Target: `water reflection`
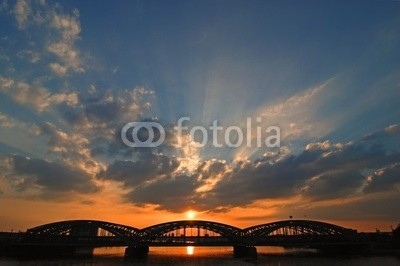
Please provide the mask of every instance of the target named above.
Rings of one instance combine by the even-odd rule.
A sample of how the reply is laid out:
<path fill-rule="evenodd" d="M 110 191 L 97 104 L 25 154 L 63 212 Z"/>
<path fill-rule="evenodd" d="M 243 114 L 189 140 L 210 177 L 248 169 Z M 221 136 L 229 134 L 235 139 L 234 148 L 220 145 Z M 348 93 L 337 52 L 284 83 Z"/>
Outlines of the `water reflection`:
<path fill-rule="evenodd" d="M 191 256 L 195 255 L 197 257 L 222 256 L 231 257 L 233 252 L 233 248 L 229 246 L 230 247 L 200 247 L 188 246 L 186 247 L 150 247 L 149 256 L 179 256 L 184 257 Z M 272 255 L 285 254 L 289 255 L 298 254 L 312 254 L 317 252 L 316 250 L 308 249 L 295 248 L 289 249 L 281 247 L 257 247 L 257 251 L 259 255 L 265 254 L 266 255 Z M 94 256 L 105 256 L 109 257 L 113 256 L 118 257 L 124 257 L 125 247 L 115 247 L 111 248 L 94 248 Z"/>
<path fill-rule="evenodd" d="M 134 259 L 128 260 L 124 259 L 124 255 L 125 247 L 115 248 L 95 248 L 93 259 L 70 259 L 48 260 L 32 261 L 28 260 L 20 261 L 10 258 L 0 258 L 0 266 L 5 265 L 25 266 L 38 265 L 46 265 L 51 266 L 55 265 L 64 266 L 76 265 L 83 266 L 101 266 L 120 265 L 122 266 L 134 264 L 145 265 L 198 265 L 202 266 L 215 265 L 222 265 L 234 266 L 251 265 L 255 264 L 259 265 L 278 266 L 284 265 L 287 266 L 304 265 L 315 266 L 323 265 L 358 266 L 373 266 L 377 265 L 394 266 L 400 265 L 400 260 L 394 256 L 380 257 L 369 256 L 351 257 L 340 257 L 319 255 L 314 250 L 302 249 L 286 249 L 279 247 L 257 247 L 258 255 L 257 259 L 235 259 L 233 256 L 233 247 L 190 247 L 150 247 L 150 251 L 148 257 L 144 259 Z"/>
<path fill-rule="evenodd" d="M 187 246 L 186 249 L 186 254 L 189 255 L 193 255 L 194 253 L 194 246 Z"/>

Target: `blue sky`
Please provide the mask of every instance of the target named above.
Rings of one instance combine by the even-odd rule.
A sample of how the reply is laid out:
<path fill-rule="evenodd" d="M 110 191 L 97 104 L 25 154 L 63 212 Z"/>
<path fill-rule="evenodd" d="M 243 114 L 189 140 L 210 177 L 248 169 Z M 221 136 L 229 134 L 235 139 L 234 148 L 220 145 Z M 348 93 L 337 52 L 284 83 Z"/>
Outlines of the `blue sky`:
<path fill-rule="evenodd" d="M 75 204 L 80 211 L 69 213 L 59 212 L 29 219 L 21 227 L 31 222 L 81 216 L 88 208 L 97 209 L 106 196 L 108 208 L 116 204 L 149 214 L 153 212 L 171 215 L 192 209 L 206 216 L 215 213 L 227 213 L 237 222 L 287 217 L 291 214 L 315 213 L 315 219 L 353 220 L 349 207 L 359 206 L 359 220 L 369 219 L 379 224 L 387 224 L 400 218 L 391 208 L 399 200 L 400 126 L 400 5 L 398 1 L 198 1 L 122 1 L 117 3 L 82 1 L 63 2 L 18 0 L 2 2 L 0 10 L 0 150 L 1 158 L 0 197 L 8 204 L 0 217 L 8 224 L 15 222 L 24 210 L 24 202 L 30 201 L 33 209 L 54 208 L 61 205 Z M 185 141 L 185 147 L 177 147 L 173 127 L 181 116 L 190 117 L 189 127 L 197 125 L 208 127 L 216 119 L 225 127 L 232 125 L 244 128 L 247 118 L 262 117 L 262 126 L 279 126 L 281 130 L 281 148 L 215 148 L 209 143 L 202 149 L 190 147 L 187 134 L 181 138 Z M 157 149 L 132 149 L 122 144 L 118 133 L 127 122 L 157 120 L 167 128 L 167 142 Z M 112 217 L 122 222 L 125 212 L 113 210 Z M 255 214 L 246 220 L 240 212 L 244 208 Z M 387 211 L 377 208 L 383 203 L 389 206 Z M 105 213 L 95 214 L 107 218 Z"/>

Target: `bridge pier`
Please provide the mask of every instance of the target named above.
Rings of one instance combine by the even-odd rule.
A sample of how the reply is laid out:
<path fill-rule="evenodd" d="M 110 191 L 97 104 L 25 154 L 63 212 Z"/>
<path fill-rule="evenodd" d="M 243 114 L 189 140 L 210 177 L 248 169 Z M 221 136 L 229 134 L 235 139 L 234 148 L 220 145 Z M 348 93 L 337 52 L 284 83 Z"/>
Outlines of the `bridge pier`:
<path fill-rule="evenodd" d="M 235 259 L 236 258 L 257 257 L 257 250 L 255 246 L 233 246 L 233 251 Z"/>
<path fill-rule="evenodd" d="M 149 252 L 149 246 L 128 246 L 125 250 L 125 258 L 146 258 Z"/>

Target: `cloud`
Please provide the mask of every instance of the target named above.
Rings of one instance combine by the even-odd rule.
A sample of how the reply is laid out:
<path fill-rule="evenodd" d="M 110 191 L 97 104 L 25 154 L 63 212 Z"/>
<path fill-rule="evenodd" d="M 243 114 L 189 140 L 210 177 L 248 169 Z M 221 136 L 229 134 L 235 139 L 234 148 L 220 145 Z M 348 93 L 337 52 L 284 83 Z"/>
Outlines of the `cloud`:
<path fill-rule="evenodd" d="M 102 163 L 92 157 L 89 151 L 89 140 L 85 136 L 78 133 L 70 132 L 68 133 L 58 128 L 53 124 L 49 122 L 44 122 L 38 126 L 40 130 L 41 135 L 47 136 L 47 145 L 48 153 L 55 156 L 65 164 L 71 167 L 76 168 L 91 174 L 94 174 L 98 172 L 103 169 Z"/>
<path fill-rule="evenodd" d="M 18 120 L 14 119 L 14 118 L 2 113 L 0 113 L 0 126 L 4 128 L 15 128 L 20 126 L 20 124 Z"/>
<path fill-rule="evenodd" d="M 37 135 L 41 132 L 38 126 L 32 123 L 26 123 L 19 120 L 6 114 L 0 112 L 0 127 L 11 129 L 16 128 L 22 129 L 26 131 L 27 131 L 33 135 Z"/>
<path fill-rule="evenodd" d="M 364 141 L 369 141 L 377 139 L 386 137 L 387 136 L 400 136 L 400 125 L 398 124 L 393 124 L 380 131 L 370 134 L 363 138 Z"/>
<path fill-rule="evenodd" d="M 36 189 L 41 191 L 40 195 L 46 197 L 46 193 L 61 193 L 66 192 L 89 193 L 93 193 L 99 191 L 100 188 L 89 174 L 76 168 L 72 168 L 60 163 L 47 161 L 42 159 L 33 159 L 16 155 L 9 158 L 9 168 L 8 179 L 14 188 L 21 192 Z"/>
<path fill-rule="evenodd" d="M 49 66 L 52 71 L 56 74 L 60 76 L 64 76 L 67 72 L 67 67 L 65 67 L 61 65 L 58 63 L 50 63 L 50 65 Z"/>
<path fill-rule="evenodd" d="M 398 124 L 393 124 L 383 130 L 388 134 L 391 135 L 400 135 L 400 125 Z"/>
<path fill-rule="evenodd" d="M 84 173 L 91 178 L 115 182 L 123 186 L 123 192 L 119 192 L 125 201 L 138 206 L 152 205 L 157 208 L 177 212 L 192 206 L 198 210 L 219 211 L 238 206 L 249 206 L 261 200 L 273 200 L 299 196 L 305 201 L 326 201 L 355 197 L 365 197 L 372 193 L 383 193 L 388 188 L 385 184 L 397 184 L 393 178 L 397 172 L 396 167 L 390 171 L 392 165 L 400 162 L 400 154 L 396 152 L 389 152 L 382 146 L 364 141 L 344 143 L 335 143 L 325 140 L 307 143 L 301 153 L 293 154 L 288 147 L 267 151 L 261 156 L 253 160 L 239 158 L 231 162 L 214 158 L 202 159 L 198 150 L 189 150 L 185 147 L 174 146 L 175 136 L 169 136 L 166 140 L 166 144 L 157 149 L 130 149 L 121 143 L 119 134 L 122 125 L 131 121 L 146 121 L 147 111 L 152 106 L 155 95 L 153 91 L 141 87 L 125 90 L 115 91 L 91 90 L 86 94 L 77 95 L 70 92 L 60 93 L 51 93 L 43 87 L 30 85 L 24 82 L 1 77 L 1 91 L 8 94 L 18 102 L 29 104 L 40 110 L 46 110 L 58 106 L 63 118 L 60 124 L 47 122 L 38 124 L 41 136 L 45 136 L 48 152 L 58 164 Z M 321 89 L 317 88 L 314 92 L 310 92 L 289 101 L 288 107 L 277 108 L 281 111 L 292 106 L 306 104 L 308 100 L 318 94 Z M 30 186 L 38 186 L 37 180 L 27 173 L 18 183 L 18 188 L 23 190 Z M 397 133 L 397 126 L 393 125 L 382 131 L 386 133 L 383 138 Z M 33 97 L 28 97 L 27 91 L 33 88 L 43 88 Z M 0 116 L 10 126 L 18 122 Z M 370 176 L 365 172 L 382 171 L 388 174 L 377 174 Z M 37 96 L 40 100 L 34 100 Z"/>
<path fill-rule="evenodd" d="M 84 72 L 83 63 L 81 59 L 79 50 L 75 48 L 74 42 L 79 38 L 79 34 L 81 30 L 79 20 L 79 13 L 76 9 L 71 16 L 54 13 L 51 20 L 50 25 L 57 30 L 60 36 L 60 41 L 48 43 L 47 50 L 57 56 L 61 63 L 56 62 L 50 63 L 50 69 L 56 74 L 62 76 L 66 74 L 70 70 L 75 72 L 80 73 Z"/>
<path fill-rule="evenodd" d="M 4 11 L 8 12 L 9 10 L 9 6 L 7 1 L 3 1 L 2 3 L 1 1 L 0 8 L 0 12 Z"/>
<path fill-rule="evenodd" d="M 68 167 L 93 175 L 97 174 L 105 170 L 105 166 L 115 161 L 116 167 L 109 167 L 107 174 L 113 179 L 118 180 L 118 171 L 122 171 L 123 167 L 136 169 L 140 166 L 144 172 L 148 167 L 149 175 L 163 175 L 164 167 L 176 168 L 178 164 L 174 158 L 170 158 L 164 155 L 148 154 L 127 148 L 120 139 L 120 129 L 127 122 L 141 120 L 144 114 L 152 104 L 154 92 L 141 87 L 113 92 L 108 91 L 94 90 L 88 94 L 79 95 L 75 92 L 65 91 L 53 93 L 36 82 L 32 84 L 26 82 L 0 76 L 0 92 L 6 94 L 13 100 L 22 105 L 30 107 L 40 112 L 48 111 L 53 114 L 61 114 L 61 119 L 57 121 L 35 121 L 35 123 L 26 123 L 6 114 L 0 113 L 0 120 L 3 128 L 25 130 L 34 135 L 32 141 L 36 146 L 38 142 L 42 145 L 41 151 L 46 153 L 46 158 L 56 161 Z M 126 158 L 131 155 L 139 161 L 128 161 L 118 160 L 119 156 Z M 112 156 L 112 160 L 101 155 Z M 127 181 L 127 187 L 133 184 Z M 28 178 L 23 182 L 28 185 Z"/>
<path fill-rule="evenodd" d="M 85 71 L 82 66 L 82 62 L 80 58 L 79 51 L 74 48 L 71 43 L 65 42 L 57 42 L 55 43 L 50 43 L 47 47 L 48 51 L 56 55 L 60 60 L 63 64 L 57 63 L 50 63 L 50 67 L 52 71 L 58 75 L 65 75 L 69 69 L 75 72 L 83 72 Z"/>
<path fill-rule="evenodd" d="M 154 96 L 154 91 L 146 89 L 142 87 L 136 87 L 136 88 L 117 91 L 113 92 L 109 91 L 94 93 L 80 99 L 82 105 L 82 109 L 68 109 L 63 114 L 65 119 L 73 126 L 81 127 L 80 129 L 98 128 L 111 127 L 114 129 L 127 123 L 141 118 L 147 110 L 151 107 Z"/>
<path fill-rule="evenodd" d="M 154 182 L 143 183 L 143 184 L 137 187 L 131 192 L 126 195 L 126 199 L 134 203 L 139 206 L 150 204 L 157 205 L 156 209 L 162 209 L 177 212 L 181 212 L 185 210 L 193 204 L 192 200 L 195 196 L 194 190 L 198 185 L 199 181 L 197 180 L 196 176 L 180 175 L 173 176 L 167 175 Z"/>
<path fill-rule="evenodd" d="M 71 106 L 75 106 L 78 102 L 78 96 L 76 92 L 64 92 L 52 93 L 47 89 L 40 85 L 35 85 L 29 84 L 23 81 L 18 81 L 13 79 L 7 78 L 0 76 L 0 92 L 8 94 L 10 97 L 18 103 L 23 105 L 27 105 L 35 109 L 40 112 L 44 111 L 55 105 L 58 105 L 63 103 Z"/>
<path fill-rule="evenodd" d="M 342 170 L 338 170 L 325 172 L 320 175 L 313 177 L 307 181 L 305 186 L 301 190 L 301 194 L 305 196 L 314 200 L 318 200 L 323 199 L 323 200 L 340 198 L 341 197 L 347 197 L 357 193 L 364 183 L 365 182 L 365 178 L 359 171 L 355 170 Z"/>
<path fill-rule="evenodd" d="M 394 190 L 399 192 L 400 188 L 400 162 L 387 166 L 376 170 L 375 173 L 368 177 L 368 183 L 364 190 L 364 191 L 368 193 L 385 191 L 386 190 Z"/>
<path fill-rule="evenodd" d="M 305 201 L 327 201 L 357 197 L 364 197 L 373 192 L 384 192 L 393 184 L 397 184 L 398 166 L 400 155 L 399 151 L 388 151 L 381 145 L 367 143 L 363 141 L 344 143 L 332 143 L 328 141 L 321 141 L 307 144 L 302 152 L 296 155 L 291 153 L 287 147 L 283 147 L 279 150 L 267 152 L 256 160 L 240 159 L 230 162 L 223 160 L 212 159 L 206 160 L 199 158 L 190 170 L 185 166 L 187 162 L 179 157 L 173 157 L 150 150 L 132 152 L 133 160 L 117 160 L 110 164 L 106 170 L 100 172 L 99 177 L 105 180 L 117 181 L 123 184 L 130 192 L 124 196 L 127 201 L 142 206 L 149 204 L 154 205 L 158 208 L 173 211 L 181 211 L 190 205 L 197 210 L 217 211 L 234 207 L 251 205 L 260 200 L 275 200 L 293 197 L 300 197 Z M 378 171 L 373 176 L 367 177 L 371 169 Z"/>
<path fill-rule="evenodd" d="M 79 38 L 79 34 L 81 30 L 80 25 L 78 20 L 79 14 L 78 10 L 74 10 L 73 15 L 73 16 L 54 14 L 51 22 L 51 26 L 52 26 L 60 31 L 63 40 L 68 42 L 72 42 Z"/>
<path fill-rule="evenodd" d="M 327 95 L 326 91 L 328 87 L 334 79 L 334 78 L 328 80 L 321 85 L 307 89 L 288 98 L 274 103 L 262 106 L 253 114 L 253 117 L 258 117 L 262 118 L 262 121 L 267 121 L 270 125 L 279 126 L 281 129 L 282 139 L 287 140 L 301 138 L 321 137 L 330 132 L 332 125 L 318 117 L 318 112 L 317 111 L 327 99 Z"/>
<path fill-rule="evenodd" d="M 175 158 L 170 158 L 162 154 L 154 154 L 150 151 L 146 152 L 137 153 L 138 158 L 134 161 L 115 161 L 108 167 L 106 171 L 102 171 L 99 173 L 99 177 L 118 181 L 122 182 L 125 187 L 134 188 L 146 181 L 153 181 L 157 178 L 161 176 L 169 175 L 176 170 L 179 164 Z"/>
<path fill-rule="evenodd" d="M 216 203 L 230 204 L 235 206 L 248 204 L 259 199 L 270 199 L 293 196 L 300 194 L 307 197 L 323 199 L 346 197 L 360 192 L 367 178 L 360 173 L 365 169 L 378 168 L 400 161 L 400 152 L 386 152 L 382 146 L 376 145 L 367 146 L 360 143 L 334 144 L 327 142 L 309 144 L 303 152 L 298 155 L 287 156 L 272 165 L 269 158 L 261 158 L 254 163 L 246 162 L 234 167 L 216 186 L 211 195 Z"/>
<path fill-rule="evenodd" d="M 152 105 L 154 96 L 154 92 L 141 87 L 131 89 L 112 92 L 108 91 L 104 92 L 100 92 L 94 91 L 79 98 L 79 106 L 64 106 L 60 111 L 63 119 L 69 127 L 70 131 L 78 135 L 84 136 L 89 142 L 88 148 L 93 156 L 110 156 L 116 160 L 118 156 L 127 157 L 131 157 L 136 150 L 128 148 L 122 141 L 120 135 L 121 129 L 126 123 L 134 121 L 143 121 L 147 115 L 146 113 Z"/>
<path fill-rule="evenodd" d="M 17 56 L 21 59 L 25 59 L 32 63 L 36 63 L 40 61 L 40 54 L 37 52 L 30 50 L 23 50 L 19 52 L 18 51 Z"/>
<path fill-rule="evenodd" d="M 28 22 L 29 17 L 32 15 L 32 10 L 30 4 L 28 0 L 18 0 L 15 5 L 14 10 L 15 18 L 17 22 L 19 29 L 24 29 L 26 26 Z"/>
<path fill-rule="evenodd" d="M 335 78 L 330 78 L 320 85 L 308 88 L 293 95 L 276 101 L 263 104 L 253 111 L 250 115 L 252 119 L 252 138 L 254 143 L 257 136 L 257 130 L 256 126 L 263 128 L 261 132 L 261 139 L 265 140 L 268 136 L 263 125 L 280 127 L 280 137 L 281 143 L 289 143 L 293 141 L 309 142 L 321 139 L 333 130 L 336 118 L 334 117 L 321 117 L 321 111 L 330 98 L 332 93 L 330 88 L 335 80 Z M 255 155 L 260 156 L 256 152 L 261 150 L 254 146 L 250 147 L 243 146 L 235 151 L 235 159 L 251 157 Z M 246 129 L 246 124 L 241 127 Z M 259 122 L 255 122 L 258 118 Z"/>
<path fill-rule="evenodd" d="M 45 1 L 41 0 L 37 1 L 25 0 L 17 0 L 15 5 L 11 13 L 13 14 L 17 23 L 18 29 L 23 30 L 29 26 L 33 24 L 42 24 L 45 20 L 46 14 L 46 5 Z M 8 5 L 3 3 L 2 8 L 8 9 Z"/>
<path fill-rule="evenodd" d="M 15 83 L 13 79 L 3 78 L 5 77 L 0 76 L 0 89 L 2 92 L 10 90 L 14 85 L 14 83 Z"/>
<path fill-rule="evenodd" d="M 43 1 L 33 2 L 26 0 L 18 0 L 15 5 L 13 12 L 19 29 L 23 30 L 30 26 L 40 27 L 41 31 L 46 30 L 46 41 L 37 40 L 29 43 L 34 46 L 36 42 L 44 44 L 46 49 L 50 54 L 54 55 L 57 60 L 49 63 L 48 66 L 52 72 L 59 76 L 64 76 L 69 72 L 81 73 L 85 72 L 84 62 L 80 51 L 76 46 L 76 41 L 80 39 L 79 35 L 81 31 L 79 16 L 79 11 L 75 8 L 71 14 L 65 14 L 59 4 L 49 5 Z M 30 62 L 34 63 L 38 62 L 40 58 L 46 57 L 28 49 L 25 49 L 16 54 L 21 58 L 27 58 Z"/>

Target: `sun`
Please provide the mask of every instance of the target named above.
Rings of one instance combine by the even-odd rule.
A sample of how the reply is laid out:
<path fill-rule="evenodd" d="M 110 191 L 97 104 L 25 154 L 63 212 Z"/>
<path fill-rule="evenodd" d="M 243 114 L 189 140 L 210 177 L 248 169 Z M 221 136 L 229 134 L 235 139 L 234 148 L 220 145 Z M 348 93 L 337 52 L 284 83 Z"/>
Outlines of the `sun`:
<path fill-rule="evenodd" d="M 191 220 L 195 218 L 197 213 L 196 211 L 190 210 L 186 212 L 186 215 L 187 219 Z"/>

